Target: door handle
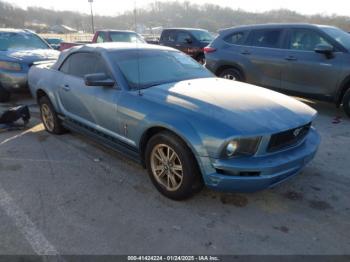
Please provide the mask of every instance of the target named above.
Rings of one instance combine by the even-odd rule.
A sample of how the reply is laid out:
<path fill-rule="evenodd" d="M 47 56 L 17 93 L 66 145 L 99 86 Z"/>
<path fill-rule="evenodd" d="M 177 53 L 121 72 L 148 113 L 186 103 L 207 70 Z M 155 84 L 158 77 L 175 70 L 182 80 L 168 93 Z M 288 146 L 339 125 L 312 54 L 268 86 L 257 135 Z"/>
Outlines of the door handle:
<path fill-rule="evenodd" d="M 246 55 L 250 55 L 251 53 L 247 50 L 245 50 L 241 52 L 241 54 Z"/>
<path fill-rule="evenodd" d="M 70 91 L 70 86 L 68 84 L 64 84 L 62 87 L 62 89 L 66 91 Z"/>
<path fill-rule="evenodd" d="M 297 58 L 293 56 L 289 56 L 285 58 L 285 60 L 290 61 L 296 61 L 297 59 Z"/>

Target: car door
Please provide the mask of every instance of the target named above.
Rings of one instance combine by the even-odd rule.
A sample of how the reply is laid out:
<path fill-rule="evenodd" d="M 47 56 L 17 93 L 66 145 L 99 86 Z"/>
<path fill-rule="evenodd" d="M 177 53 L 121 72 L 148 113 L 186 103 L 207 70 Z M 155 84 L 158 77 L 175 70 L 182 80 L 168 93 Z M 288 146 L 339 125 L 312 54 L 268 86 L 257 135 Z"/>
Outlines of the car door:
<path fill-rule="evenodd" d="M 247 70 L 247 74 L 251 83 L 270 88 L 281 88 L 281 73 L 285 55 L 285 49 L 283 49 L 283 37 L 285 33 L 285 30 L 281 28 L 268 28 L 266 29 L 259 29 L 251 30 L 248 37 L 246 46 L 242 46 L 239 50 L 240 54 L 247 58 L 249 61 L 249 67 Z"/>
<path fill-rule="evenodd" d="M 104 73 L 112 78 L 107 66 L 100 54 L 79 52 L 69 56 L 60 69 L 60 70 L 64 75 L 63 83 L 59 90 L 59 96 L 60 102 L 63 108 L 63 112 L 67 117 L 93 128 L 97 129 L 106 133 L 115 132 L 119 132 L 117 110 L 117 103 L 119 94 L 119 90 L 115 87 L 87 86 L 84 80 L 84 76 L 88 74 Z"/>
<path fill-rule="evenodd" d="M 337 85 L 339 74 L 342 71 L 343 57 L 341 52 L 337 52 L 337 49 L 325 35 L 315 29 L 303 28 L 294 28 L 289 31 L 288 44 L 288 49 L 285 56 L 286 64 L 282 73 L 282 89 L 296 92 L 317 95 L 325 95 L 333 93 Z M 334 56 L 330 58 L 323 54 L 317 53 L 316 54 L 315 49 L 319 45 L 328 45 L 333 47 L 335 51 Z"/>

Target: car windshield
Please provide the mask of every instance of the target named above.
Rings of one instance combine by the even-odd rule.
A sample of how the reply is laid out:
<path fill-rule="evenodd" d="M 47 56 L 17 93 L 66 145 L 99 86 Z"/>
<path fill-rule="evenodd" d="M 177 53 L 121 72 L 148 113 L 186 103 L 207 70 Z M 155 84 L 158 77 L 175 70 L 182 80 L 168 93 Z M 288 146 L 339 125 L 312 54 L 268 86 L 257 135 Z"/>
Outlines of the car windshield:
<path fill-rule="evenodd" d="M 145 43 L 145 41 L 141 36 L 136 33 L 132 32 L 111 32 L 110 35 L 112 42 L 123 42 L 140 43 Z"/>
<path fill-rule="evenodd" d="M 37 36 L 33 34 L 29 33 L 4 32 L 0 33 L 0 51 L 22 50 L 25 49 L 49 49 L 50 47 L 42 40 Z"/>
<path fill-rule="evenodd" d="M 350 34 L 340 29 L 331 27 L 329 28 L 323 28 L 323 30 L 330 36 L 343 46 L 349 50 L 350 50 Z"/>
<path fill-rule="evenodd" d="M 111 55 L 114 64 L 120 69 L 127 81 L 131 89 L 139 89 L 148 88 L 152 86 L 169 83 L 192 79 L 213 77 L 212 73 L 211 73 L 201 65 L 188 56 L 180 52 L 176 51 L 146 50 L 130 50 L 123 52 L 116 52 Z"/>
<path fill-rule="evenodd" d="M 192 30 L 191 32 L 196 39 L 201 42 L 211 42 L 214 38 L 208 31 L 200 30 Z"/>

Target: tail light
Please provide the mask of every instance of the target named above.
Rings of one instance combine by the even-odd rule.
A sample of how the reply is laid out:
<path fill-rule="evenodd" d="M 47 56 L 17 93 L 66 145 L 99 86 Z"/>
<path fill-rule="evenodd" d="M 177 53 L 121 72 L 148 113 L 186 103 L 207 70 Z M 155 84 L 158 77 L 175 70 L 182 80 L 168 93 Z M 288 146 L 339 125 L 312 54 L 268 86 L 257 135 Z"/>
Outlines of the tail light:
<path fill-rule="evenodd" d="M 218 49 L 208 46 L 206 48 L 205 46 L 203 50 L 204 52 L 205 53 L 212 53 L 216 51 Z"/>

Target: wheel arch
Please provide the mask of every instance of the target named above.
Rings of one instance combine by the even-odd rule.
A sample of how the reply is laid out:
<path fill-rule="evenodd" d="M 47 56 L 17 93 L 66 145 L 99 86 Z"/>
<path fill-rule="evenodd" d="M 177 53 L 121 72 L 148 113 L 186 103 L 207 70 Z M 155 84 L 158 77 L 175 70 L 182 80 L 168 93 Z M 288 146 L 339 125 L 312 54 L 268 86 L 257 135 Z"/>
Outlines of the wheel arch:
<path fill-rule="evenodd" d="M 235 64 L 226 64 L 220 65 L 217 69 L 215 73 L 216 76 L 219 76 L 223 71 L 227 69 L 232 69 L 230 68 L 237 70 L 241 75 L 244 81 L 245 79 L 246 81 L 246 76 L 242 67 L 238 64 L 234 63 Z"/>
<path fill-rule="evenodd" d="M 42 89 L 38 89 L 35 94 L 36 96 L 36 100 L 39 105 L 39 102 L 40 98 L 45 97 L 43 96 L 47 96 L 48 98 L 48 94 Z"/>
<path fill-rule="evenodd" d="M 339 107 L 342 103 L 343 98 L 347 90 L 350 89 L 350 75 L 348 75 L 342 82 L 339 89 L 337 94 L 336 97 L 336 101 L 335 101 L 337 106 Z"/>
<path fill-rule="evenodd" d="M 180 139 L 180 140 L 184 142 L 184 143 L 190 151 L 196 160 L 198 167 L 200 167 L 198 154 L 196 153 L 197 151 L 194 146 L 190 143 L 188 139 L 187 139 L 178 131 L 174 131 L 173 129 L 163 125 L 155 125 L 146 129 L 143 133 L 140 139 L 139 144 L 140 155 L 143 166 L 145 166 L 145 154 L 148 141 L 155 135 L 158 134 L 162 132 L 168 132 Z"/>

